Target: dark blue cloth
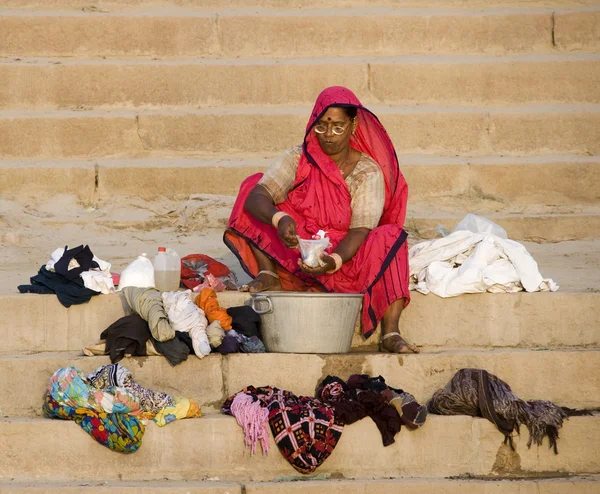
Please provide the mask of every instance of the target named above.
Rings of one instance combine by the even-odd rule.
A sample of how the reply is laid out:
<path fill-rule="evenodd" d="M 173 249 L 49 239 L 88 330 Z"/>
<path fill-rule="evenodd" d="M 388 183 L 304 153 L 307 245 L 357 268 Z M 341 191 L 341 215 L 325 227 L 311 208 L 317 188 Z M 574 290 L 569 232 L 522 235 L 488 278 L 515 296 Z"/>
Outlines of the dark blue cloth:
<path fill-rule="evenodd" d="M 79 275 L 76 279 L 70 280 L 59 274 L 48 271 L 45 266 L 42 266 L 38 274 L 30 278 L 31 285 L 22 285 L 18 286 L 18 290 L 22 293 L 55 293 L 60 303 L 67 308 L 71 306 L 88 302 L 94 296 L 101 293 L 89 289 L 84 286 L 83 280 Z M 45 287 L 48 291 L 39 291 L 45 289 L 39 287 Z"/>

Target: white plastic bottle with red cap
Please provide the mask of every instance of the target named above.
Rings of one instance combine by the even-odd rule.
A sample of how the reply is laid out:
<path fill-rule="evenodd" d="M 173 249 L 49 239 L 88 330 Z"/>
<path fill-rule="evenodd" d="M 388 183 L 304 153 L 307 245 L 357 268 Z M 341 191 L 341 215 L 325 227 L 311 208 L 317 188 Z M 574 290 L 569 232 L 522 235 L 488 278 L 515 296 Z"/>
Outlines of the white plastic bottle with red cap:
<path fill-rule="evenodd" d="M 153 261 L 155 282 L 155 287 L 162 292 L 167 291 L 177 291 L 180 285 L 180 274 L 181 270 L 180 265 L 180 259 L 178 255 L 174 250 L 163 247 L 159 247 L 158 252 Z"/>

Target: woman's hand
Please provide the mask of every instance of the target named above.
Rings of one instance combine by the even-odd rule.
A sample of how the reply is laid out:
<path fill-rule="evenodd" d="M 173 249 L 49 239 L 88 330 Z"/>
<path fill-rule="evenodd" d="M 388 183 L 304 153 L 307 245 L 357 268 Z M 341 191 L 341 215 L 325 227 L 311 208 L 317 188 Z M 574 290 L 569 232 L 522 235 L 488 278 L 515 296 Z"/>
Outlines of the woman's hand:
<path fill-rule="evenodd" d="M 298 247 L 298 242 L 296 228 L 296 224 L 294 220 L 291 216 L 285 216 L 280 219 L 278 226 L 278 233 L 284 244 L 287 248 L 294 249 Z"/>
<path fill-rule="evenodd" d="M 322 268 L 321 266 L 315 267 L 310 267 L 303 263 L 302 259 L 298 259 L 298 264 L 301 270 L 306 273 L 315 276 L 320 276 L 328 271 L 335 270 L 336 266 L 335 260 L 330 256 L 326 254 L 322 254 L 321 259 L 325 264 Z"/>

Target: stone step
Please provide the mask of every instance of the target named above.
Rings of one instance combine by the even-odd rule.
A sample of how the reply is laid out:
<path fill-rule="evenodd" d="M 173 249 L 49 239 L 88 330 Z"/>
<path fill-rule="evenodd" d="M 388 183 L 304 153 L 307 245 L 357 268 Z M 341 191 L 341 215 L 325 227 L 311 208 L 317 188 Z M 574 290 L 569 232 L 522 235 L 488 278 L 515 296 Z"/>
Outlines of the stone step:
<path fill-rule="evenodd" d="M 174 368 L 161 356 L 126 358 L 120 362 L 132 372 L 137 382 L 146 387 L 174 395 L 195 398 L 205 412 L 218 412 L 225 399 L 250 384 L 257 386 L 272 385 L 282 389 L 288 389 L 299 395 L 313 396 L 316 385 L 327 375 L 337 375 L 345 380 L 352 374 L 382 375 L 391 386 L 403 389 L 413 394 L 419 402 L 425 403 L 437 389 L 442 388 L 460 368 L 484 368 L 509 383 L 514 392 L 523 399 L 546 399 L 561 405 L 579 409 L 600 408 L 600 377 L 597 371 L 600 360 L 600 349 L 576 350 L 534 350 L 449 351 L 437 354 L 405 355 L 400 356 L 381 353 L 332 355 L 296 354 L 233 354 L 226 356 L 216 354 L 200 359 L 194 356 Z M 50 377 L 59 368 L 73 366 L 87 373 L 110 362 L 108 357 L 82 357 L 75 352 L 46 352 L 32 355 L 0 355 L 0 369 L 5 377 L 0 384 L 0 414 L 4 417 L 41 417 L 41 400 Z"/>
<path fill-rule="evenodd" d="M 319 0 L 297 0 L 292 3 L 286 0 L 132 0 L 98 0 L 94 3 L 95 9 L 90 6 L 89 0 L 3 0 L 2 9 L 64 10 L 79 10 L 86 9 L 90 12 L 109 10 L 147 9 L 149 7 L 181 7 L 205 9 L 239 9 L 256 11 L 263 9 L 296 9 L 300 12 L 304 9 L 340 9 L 352 7 L 377 7 L 462 9 L 510 7 L 571 8 L 587 6 L 593 7 L 600 5 L 599 0 L 331 0 L 325 4 Z"/>
<path fill-rule="evenodd" d="M 271 454 L 250 456 L 244 449 L 244 435 L 234 418 L 220 415 L 208 415 L 201 418 L 175 422 L 161 429 L 149 423 L 140 450 L 133 455 L 119 455 L 98 444 L 74 423 L 47 419 L 0 419 L 0 435 L 4 443 L 0 451 L 0 480 L 28 481 L 31 477 L 50 481 L 109 481 L 196 480 L 216 477 L 223 481 L 271 481 L 283 475 L 300 477 L 279 452 L 271 439 Z M 600 437 L 600 417 L 572 417 L 561 430 L 558 456 L 547 448 L 547 444 L 526 450 L 527 434 L 523 427 L 522 435 L 515 438 L 516 452 L 503 443 L 503 437 L 489 421 L 464 416 L 444 417 L 430 416 L 425 426 L 413 432 L 403 429 L 392 446 L 384 448 L 374 422 L 366 419 L 345 428 L 342 438 L 330 457 L 319 468 L 318 473 L 349 479 L 360 479 L 409 477 L 486 476 L 492 475 L 534 477 L 552 472 L 558 475 L 599 473 Z M 57 448 L 61 449 L 63 461 L 57 469 Z"/>
<path fill-rule="evenodd" d="M 0 112 L 0 159 L 27 158 L 45 159 L 121 157 L 178 156 L 205 154 L 265 153 L 270 155 L 301 142 L 309 109 L 304 107 L 284 108 L 260 108 L 249 107 L 235 109 L 219 108 L 138 112 L 126 110 L 114 111 L 51 111 L 45 112 L 8 110 Z M 600 155 L 600 105 L 546 105 L 527 105 L 512 109 L 488 107 L 484 108 L 422 106 L 370 106 L 386 127 L 400 154 L 475 155 L 526 155 L 557 154 Z"/>
<path fill-rule="evenodd" d="M 305 11 L 247 11 L 241 14 L 235 10 L 197 11 L 177 8 L 131 12 L 109 12 L 3 11 L 0 16 L 0 56 L 11 57 L 190 57 L 313 57 L 328 53 L 332 56 L 366 56 L 426 53 L 546 53 L 558 51 L 593 50 L 598 49 L 597 22 L 600 12 L 598 5 L 575 10 L 529 9 L 495 9 L 462 11 L 402 9 L 375 7 Z M 334 20 L 337 28 L 334 32 L 329 28 Z"/>
<path fill-rule="evenodd" d="M 503 57 L 457 56 L 418 56 L 396 57 L 280 59 L 201 59 L 185 61 L 163 60 L 129 61 L 61 59 L 21 59 L 15 62 L 7 59 L 0 63 L 0 80 L 8 81 L 0 90 L 0 107 L 6 109 L 41 109 L 126 106 L 131 107 L 312 104 L 316 96 L 324 87 L 342 83 L 359 94 L 363 103 L 446 105 L 511 105 L 537 103 L 600 103 L 600 96 L 595 82 L 600 78 L 600 54 L 552 54 Z"/>
<path fill-rule="evenodd" d="M 123 481 L 101 482 L 90 482 L 48 483 L 43 481 L 19 482 L 0 482 L 0 491 L 4 494 L 37 494 L 41 492 L 48 494 L 74 493 L 147 494 L 171 493 L 176 494 L 272 494 L 286 493 L 319 494 L 326 492 L 330 494 L 395 494 L 399 492 L 409 492 L 413 494 L 429 494 L 434 491 L 450 494 L 594 494 L 599 487 L 600 479 L 598 475 L 590 475 L 553 479 L 502 480 L 478 479 L 421 479 L 409 478 L 386 480 L 315 480 L 293 481 L 224 483 L 217 481 L 183 481 L 127 482 Z"/>
<path fill-rule="evenodd" d="M 51 194 L 73 193 L 84 202 L 114 201 L 117 196 L 136 197 L 149 201 L 179 198 L 195 194 L 237 195 L 242 181 L 252 174 L 265 171 L 274 159 L 249 156 L 243 158 L 224 157 L 215 159 L 189 158 L 114 160 L 67 160 L 63 161 L 9 160 L 0 161 L 0 193 L 4 199 L 19 201 Z M 494 201 L 497 205 L 595 205 L 600 203 L 600 157 L 550 155 L 530 157 L 505 157 L 497 156 L 467 158 L 399 155 L 400 168 L 409 186 L 409 204 L 443 200 L 452 197 Z"/>
<path fill-rule="evenodd" d="M 410 305 L 402 316 L 401 329 L 405 337 L 429 352 L 438 352 L 453 348 L 561 348 L 600 347 L 600 293 L 594 288 L 587 292 L 575 292 L 496 294 L 469 295 L 448 299 L 412 292 Z M 121 299 L 115 295 L 101 295 L 93 298 L 89 303 L 65 308 L 51 295 L 20 294 L 0 296 L 0 307 L 4 315 L 0 328 L 3 337 L 2 354 L 34 353 L 48 351 L 80 351 L 85 346 L 97 341 L 101 332 L 127 312 Z M 248 295 L 238 292 L 219 293 L 219 299 L 224 307 L 243 305 Z M 353 342 L 353 351 L 373 350 L 377 348 L 378 334 L 365 341 L 357 330 Z"/>

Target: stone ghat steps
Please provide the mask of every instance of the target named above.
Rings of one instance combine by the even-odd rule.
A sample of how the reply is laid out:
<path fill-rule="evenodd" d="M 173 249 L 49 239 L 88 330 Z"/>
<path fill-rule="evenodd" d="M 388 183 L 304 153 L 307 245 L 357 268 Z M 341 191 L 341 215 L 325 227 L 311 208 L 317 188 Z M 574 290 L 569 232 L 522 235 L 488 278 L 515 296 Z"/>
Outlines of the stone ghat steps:
<path fill-rule="evenodd" d="M 117 106 L 133 107 L 251 105 L 310 105 L 321 90 L 330 85 L 342 84 L 353 89 L 364 104 L 475 105 L 513 105 L 537 103 L 600 103 L 597 82 L 600 78 L 600 54 L 554 54 L 495 57 L 491 56 L 424 56 L 345 58 L 261 59 L 127 60 L 86 60 L 66 58 L 3 60 L 0 64 L 0 80 L 7 81 L 0 90 L 0 107 L 6 109 L 47 109 L 88 107 L 99 108 Z"/>
<path fill-rule="evenodd" d="M 86 111 L 66 110 L 45 112 L 8 110 L 0 111 L 0 159 L 30 158 L 34 159 L 168 157 L 199 154 L 250 153 L 275 154 L 302 141 L 304 128 L 310 111 L 309 107 L 287 107 L 281 108 L 246 107 L 148 111 L 117 110 L 113 111 L 90 110 Z M 555 154 L 600 155 L 600 105 L 525 105 L 517 108 L 430 106 L 371 106 L 387 129 L 399 154 L 422 154 L 452 156 L 526 155 Z"/>
<path fill-rule="evenodd" d="M 48 494 L 77 493 L 144 494 L 278 494 L 282 492 L 292 494 L 368 494 L 396 494 L 400 492 L 408 492 L 412 494 L 429 494 L 433 492 L 448 494 L 596 494 L 600 483 L 600 477 L 595 475 L 551 479 L 502 480 L 482 479 L 422 479 L 408 478 L 388 480 L 315 480 L 297 479 L 288 481 L 227 483 L 218 481 L 179 481 L 129 482 L 122 481 L 100 482 L 91 482 L 47 483 L 42 480 L 26 482 L 0 482 L 0 494 L 37 494 L 41 492 Z"/>
<path fill-rule="evenodd" d="M 145 387 L 195 399 L 205 412 L 218 412 L 225 399 L 249 385 L 260 386 L 271 385 L 292 391 L 297 395 L 314 396 L 316 385 L 328 375 L 336 375 L 344 379 L 353 374 L 383 375 L 389 385 L 409 391 L 423 404 L 461 368 L 482 368 L 506 381 L 520 398 L 550 400 L 559 405 L 580 409 L 600 409 L 600 377 L 597 371 L 600 360 L 600 348 L 584 350 L 544 350 L 448 351 L 444 353 L 396 356 L 382 353 L 331 355 L 297 354 L 235 354 L 224 356 L 213 354 L 201 359 L 193 356 L 173 369 L 163 356 L 127 358 L 120 362 L 132 372 L 135 380 Z M 0 382 L 0 411 L 2 417 L 36 417 L 41 415 L 41 401 L 50 376 L 59 368 L 73 366 L 87 373 L 110 362 L 108 357 L 83 357 L 70 352 L 0 356 L 0 370 L 5 379 Z"/>
<path fill-rule="evenodd" d="M 240 13 L 234 10 L 197 11 L 182 9 L 145 10 L 133 12 L 102 12 L 4 11 L 0 13 L 0 56 L 35 57 L 57 56 L 100 57 L 302 57 L 321 56 L 327 52 L 330 56 L 391 55 L 422 53 L 548 53 L 560 51 L 595 50 L 600 44 L 597 34 L 600 5 L 569 10 L 537 9 L 502 9 L 459 11 L 414 10 L 370 7 L 342 10 L 338 9 L 307 11 L 276 11 Z M 333 21 L 337 29 L 330 30 Z"/>
<path fill-rule="evenodd" d="M 223 481 L 271 481 L 282 476 L 299 476 L 278 451 L 272 439 L 270 455 L 257 454 L 252 457 L 244 448 L 244 434 L 234 418 L 218 414 L 179 421 L 160 429 L 151 422 L 147 427 L 142 446 L 134 455 L 119 455 L 96 443 L 74 423 L 47 419 L 0 419 L 0 436 L 4 440 L 0 452 L 0 480 L 29 481 L 32 475 L 47 482 L 84 480 L 88 481 L 193 480 L 216 477 Z M 503 437 L 489 421 L 464 416 L 442 417 L 430 415 L 424 427 L 412 432 L 404 428 L 396 438 L 396 443 L 384 448 L 375 424 L 367 419 L 346 427 L 340 441 L 330 457 L 319 468 L 318 473 L 349 479 L 395 478 L 402 477 L 493 476 L 497 475 L 525 477 L 544 476 L 550 472 L 554 475 L 600 473 L 600 417 L 572 417 L 561 430 L 558 456 L 548 449 L 547 441 L 540 447 L 526 448 L 528 434 L 524 427 L 521 436 L 516 437 L 516 453 L 503 443 Z M 35 473 L 23 466 L 31 465 L 31 458 L 35 458 Z"/>
<path fill-rule="evenodd" d="M 148 200 L 181 198 L 182 195 L 209 194 L 236 196 L 243 180 L 255 173 L 264 172 L 276 156 L 262 157 L 254 155 L 237 157 L 224 155 L 216 158 L 197 157 L 189 158 L 155 158 L 46 161 L 28 160 L 0 160 L 0 194 L 6 199 L 13 200 L 42 194 L 75 194 L 84 202 L 111 200 L 118 196 L 135 197 Z M 528 206 L 538 204 L 569 205 L 596 205 L 600 203 L 600 156 L 555 155 L 524 157 L 505 157 L 497 156 L 479 157 L 421 156 L 399 155 L 400 168 L 409 186 L 410 202 L 439 201 L 453 196 L 494 201 L 508 205 Z"/>
<path fill-rule="evenodd" d="M 588 6 L 592 7 L 600 5 L 599 0 L 367 0 L 331 0 L 325 4 L 320 0 L 297 0 L 292 3 L 286 0 L 98 0 L 94 3 L 95 9 L 90 6 L 89 0 L 4 0 L 2 4 L 3 9 L 72 10 L 80 11 L 87 8 L 89 12 L 108 10 L 146 9 L 150 7 L 180 7 L 206 9 L 210 8 L 255 10 L 266 9 L 293 9 L 299 11 L 306 9 L 336 9 L 352 7 L 367 7 L 430 8 L 448 8 L 461 9 L 509 7 L 572 8 Z"/>
<path fill-rule="evenodd" d="M 554 293 L 481 294 L 444 299 L 431 295 L 427 296 L 412 292 L 410 305 L 402 316 L 401 329 L 404 336 L 427 352 L 437 352 L 455 348 L 489 349 L 494 348 L 600 348 L 600 293 L 559 291 Z M 64 308 L 53 295 L 16 294 L 0 297 L 0 312 L 4 315 L 0 324 L 3 344 L 0 348 L 2 354 L 74 351 L 79 352 L 85 346 L 96 342 L 101 332 L 118 319 L 127 314 L 126 305 L 118 295 L 99 295 L 86 304 Z M 353 341 L 352 351 L 373 350 L 377 348 L 379 333 L 364 341 L 357 328 Z M 223 307 L 243 305 L 248 296 L 240 292 L 219 293 L 219 299 Z"/>

